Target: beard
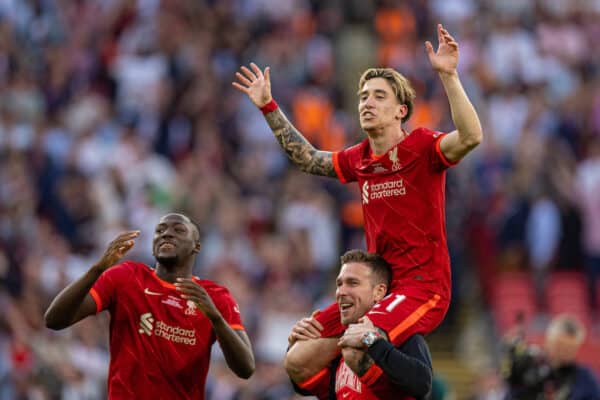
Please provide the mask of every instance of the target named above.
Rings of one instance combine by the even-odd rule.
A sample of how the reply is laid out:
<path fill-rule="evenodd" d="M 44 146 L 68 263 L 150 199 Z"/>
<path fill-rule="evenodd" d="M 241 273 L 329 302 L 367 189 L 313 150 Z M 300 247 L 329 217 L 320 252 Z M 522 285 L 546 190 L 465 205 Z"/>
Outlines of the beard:
<path fill-rule="evenodd" d="M 179 262 L 179 257 L 176 255 L 173 255 L 169 256 L 157 256 L 156 259 L 158 263 L 165 267 L 172 267 L 176 266 Z"/>

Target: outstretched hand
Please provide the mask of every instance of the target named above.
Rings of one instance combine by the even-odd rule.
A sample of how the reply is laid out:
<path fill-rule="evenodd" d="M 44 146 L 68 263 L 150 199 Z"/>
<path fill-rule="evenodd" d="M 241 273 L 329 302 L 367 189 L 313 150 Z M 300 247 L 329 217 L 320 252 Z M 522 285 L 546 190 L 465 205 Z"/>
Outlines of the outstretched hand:
<path fill-rule="evenodd" d="M 105 271 L 117 263 L 135 244 L 135 240 L 141 232 L 137 230 L 135 231 L 129 231 L 119 234 L 109 245 L 102 257 L 96 265 L 101 271 Z"/>
<path fill-rule="evenodd" d="M 237 82 L 232 82 L 232 85 L 237 89 L 246 94 L 255 105 L 260 108 L 269 103 L 272 99 L 270 77 L 270 67 L 265 68 L 264 73 L 256 64 L 252 63 L 250 65 L 251 70 L 245 66 L 241 66 L 240 71 L 242 72 L 236 72 Z"/>
<path fill-rule="evenodd" d="M 438 48 L 435 53 L 431 42 L 427 41 L 425 43 L 426 50 L 432 67 L 439 73 L 454 74 L 458 65 L 459 51 L 459 47 L 456 41 L 440 23 L 437 27 L 438 37 Z"/>

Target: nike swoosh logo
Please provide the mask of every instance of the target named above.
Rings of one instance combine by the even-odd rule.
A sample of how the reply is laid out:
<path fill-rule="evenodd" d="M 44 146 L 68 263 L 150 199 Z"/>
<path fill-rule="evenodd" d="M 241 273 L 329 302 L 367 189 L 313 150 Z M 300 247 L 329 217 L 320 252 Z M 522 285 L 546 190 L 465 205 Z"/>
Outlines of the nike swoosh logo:
<path fill-rule="evenodd" d="M 153 292 L 151 291 L 147 288 L 145 288 L 144 293 L 148 295 L 161 295 L 164 293 Z"/>

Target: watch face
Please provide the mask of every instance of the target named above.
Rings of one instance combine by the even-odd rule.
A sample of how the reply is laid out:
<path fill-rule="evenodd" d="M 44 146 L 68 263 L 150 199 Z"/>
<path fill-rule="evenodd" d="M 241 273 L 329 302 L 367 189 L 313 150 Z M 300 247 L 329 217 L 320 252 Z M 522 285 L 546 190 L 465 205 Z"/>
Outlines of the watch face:
<path fill-rule="evenodd" d="M 376 335 L 372 332 L 367 332 L 363 338 L 363 342 L 366 346 L 370 347 L 374 342 L 376 338 Z"/>

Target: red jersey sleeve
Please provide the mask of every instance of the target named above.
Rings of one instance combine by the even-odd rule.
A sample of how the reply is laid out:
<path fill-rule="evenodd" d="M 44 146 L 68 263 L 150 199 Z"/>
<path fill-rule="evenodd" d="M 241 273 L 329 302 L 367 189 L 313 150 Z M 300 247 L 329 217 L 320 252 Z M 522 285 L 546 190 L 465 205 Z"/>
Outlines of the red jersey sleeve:
<path fill-rule="evenodd" d="M 426 130 L 426 133 L 431 137 L 433 144 L 431 152 L 430 151 L 432 165 L 433 165 L 435 169 L 441 171 L 458 164 L 459 161 L 455 161 L 453 162 L 448 160 L 441 150 L 440 146 L 441 140 L 448 133 L 437 132 Z"/>
<path fill-rule="evenodd" d="M 356 170 L 360 164 L 361 155 L 366 142 L 362 142 L 339 152 L 334 152 L 332 157 L 333 165 L 339 180 L 343 183 L 353 182 L 357 180 Z"/>
<path fill-rule="evenodd" d="M 102 273 L 89 292 L 96 303 L 96 313 L 97 313 L 110 308 L 115 302 L 117 294 L 117 288 L 126 286 L 134 272 L 135 265 L 129 262 L 124 262 L 114 266 Z"/>
<path fill-rule="evenodd" d="M 297 386 L 302 389 L 311 393 L 320 400 L 325 400 L 329 398 L 330 385 L 332 376 L 332 368 L 326 367 L 315 375 L 304 382 L 303 382 Z"/>
<path fill-rule="evenodd" d="M 245 330 L 241 318 L 241 316 L 238 304 L 230 293 L 225 287 L 219 286 L 215 286 L 214 290 L 207 290 L 209 293 L 215 305 L 229 325 L 235 330 Z"/>

